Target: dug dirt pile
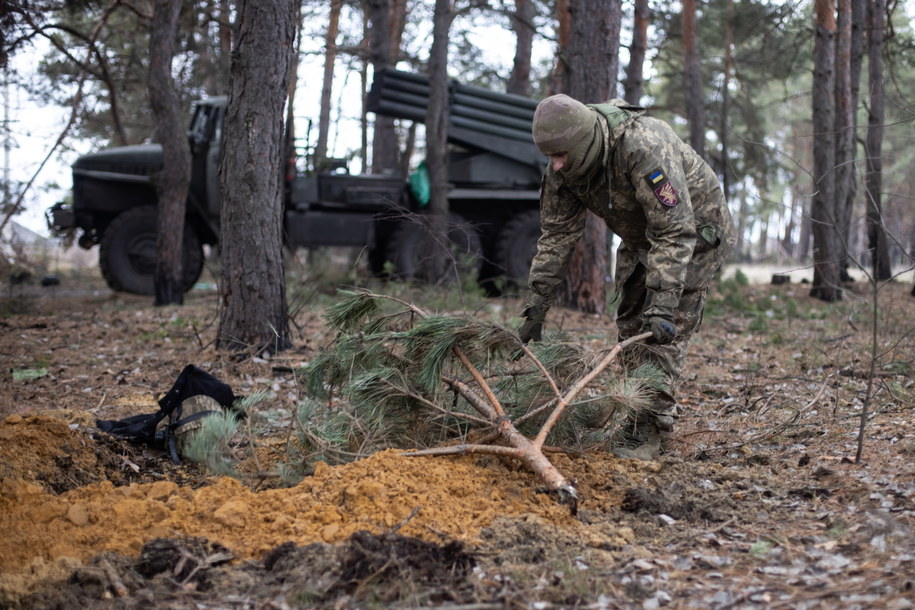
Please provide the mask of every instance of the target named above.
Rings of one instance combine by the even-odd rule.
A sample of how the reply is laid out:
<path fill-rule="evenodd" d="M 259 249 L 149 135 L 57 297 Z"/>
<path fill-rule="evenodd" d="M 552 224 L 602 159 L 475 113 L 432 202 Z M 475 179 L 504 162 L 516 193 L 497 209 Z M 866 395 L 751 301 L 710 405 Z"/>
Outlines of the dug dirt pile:
<path fill-rule="evenodd" d="M 0 480 L 19 479 L 39 484 L 54 492 L 60 492 L 83 485 L 101 482 L 104 478 L 100 466 L 95 444 L 83 435 L 75 433 L 63 419 L 46 416 L 36 416 L 24 418 L 19 415 L 12 415 L 0 423 Z"/>
<path fill-rule="evenodd" d="M 394 451 L 381 452 L 361 461 L 333 468 L 320 463 L 314 474 L 294 488 L 255 492 L 232 478 L 220 478 L 197 490 L 166 480 L 117 486 L 109 480 L 96 481 L 58 493 L 54 482 L 65 478 L 68 471 L 88 472 L 97 460 L 94 444 L 87 436 L 50 417 L 11 417 L 0 424 L 5 468 L 0 489 L 0 595 L 15 599 L 41 578 L 57 577 L 105 550 L 135 556 L 150 539 L 180 536 L 201 537 L 226 546 L 236 558 L 257 558 L 281 544 L 337 543 L 362 530 L 379 534 L 397 529 L 400 534 L 440 543 L 450 540 L 476 542 L 482 529 L 499 517 L 531 516 L 584 538 L 598 536 L 593 545 L 600 545 L 607 533 L 592 534 L 549 496 L 537 491 L 535 478 L 524 470 L 489 457 L 407 458 Z M 583 463 L 574 468 L 586 477 L 589 468 Z M 571 468 L 570 460 L 559 460 L 560 467 Z"/>

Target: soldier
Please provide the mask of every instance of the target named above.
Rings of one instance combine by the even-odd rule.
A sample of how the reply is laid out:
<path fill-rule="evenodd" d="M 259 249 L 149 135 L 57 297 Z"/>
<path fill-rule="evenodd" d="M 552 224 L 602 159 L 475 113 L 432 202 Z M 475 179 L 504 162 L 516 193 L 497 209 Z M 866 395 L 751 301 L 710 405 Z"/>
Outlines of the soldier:
<path fill-rule="evenodd" d="M 542 100 L 535 111 L 532 132 L 536 146 L 551 160 L 542 181 L 540 208 L 542 233 L 532 263 L 519 336 L 523 342 L 540 339 L 545 317 L 566 269 L 573 248 L 582 235 L 587 211 L 597 214 L 622 241 L 617 253 L 615 281 L 621 296 L 616 318 L 621 340 L 650 330 L 653 339 L 631 347 L 622 359 L 629 370 L 649 362 L 664 372 L 668 389 L 655 393 L 652 406 L 632 416 L 616 440 L 614 452 L 623 458 L 654 459 L 659 454 L 664 438 L 672 431 L 676 416 L 673 390 L 684 361 L 690 337 L 700 325 L 707 289 L 735 243 L 735 228 L 717 176 L 701 157 L 680 139 L 667 123 L 644 115 L 645 110 L 618 100 L 587 106 L 567 96 L 555 95 Z"/>

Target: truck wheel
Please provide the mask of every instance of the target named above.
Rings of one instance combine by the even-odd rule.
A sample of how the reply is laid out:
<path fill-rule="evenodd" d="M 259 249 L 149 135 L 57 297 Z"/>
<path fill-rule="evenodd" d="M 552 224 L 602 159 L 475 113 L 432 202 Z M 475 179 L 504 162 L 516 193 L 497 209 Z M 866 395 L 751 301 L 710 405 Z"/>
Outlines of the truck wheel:
<path fill-rule="evenodd" d="M 496 243 L 495 254 L 496 261 L 506 279 L 515 284 L 526 282 L 530 271 L 531 262 L 537 248 L 537 242 L 541 234 L 539 212 L 535 210 L 529 210 L 518 213 L 508 220 L 499 232 Z"/>
<path fill-rule="evenodd" d="M 449 227 L 448 236 L 450 244 L 448 271 L 444 278 L 432 278 L 428 263 L 432 254 L 441 245 L 431 238 L 424 222 L 420 220 L 402 220 L 392 233 L 388 244 L 386 257 L 387 261 L 393 264 L 393 275 L 399 279 L 414 279 L 431 283 L 449 283 L 457 281 L 457 273 L 467 273 L 477 271 L 482 259 L 482 245 L 477 231 L 471 224 L 456 214 L 450 214 L 449 219 Z"/>
<path fill-rule="evenodd" d="M 153 206 L 140 206 L 128 210 L 117 217 L 105 230 L 100 247 L 100 265 L 103 276 L 111 290 L 144 295 L 153 295 L 156 245 L 156 233 L 157 211 Z M 201 275 L 204 259 L 201 244 L 193 229 L 186 224 L 183 234 L 183 263 L 184 291 L 189 290 Z"/>

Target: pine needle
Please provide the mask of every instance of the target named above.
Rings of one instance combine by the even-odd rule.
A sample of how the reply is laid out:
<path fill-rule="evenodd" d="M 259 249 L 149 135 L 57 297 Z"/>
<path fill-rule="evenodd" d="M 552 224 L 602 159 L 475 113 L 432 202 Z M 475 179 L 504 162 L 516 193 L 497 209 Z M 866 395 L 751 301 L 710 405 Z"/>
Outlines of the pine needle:
<path fill-rule="evenodd" d="M 239 420 L 234 414 L 222 412 L 203 417 L 200 421 L 200 427 L 184 434 L 181 440 L 180 452 L 183 457 L 191 461 L 205 465 L 212 472 L 224 475 L 234 475 L 236 460 L 229 443 L 238 430 Z"/>
<path fill-rule="evenodd" d="M 362 291 L 339 290 L 338 295 L 344 299 L 327 309 L 324 316 L 330 325 L 344 332 L 348 332 L 354 330 L 366 319 L 374 315 L 380 307 L 378 299 L 372 294 Z"/>
<path fill-rule="evenodd" d="M 309 397 L 326 402 L 303 404 L 298 413 L 303 433 L 302 443 L 313 456 L 321 455 L 331 460 L 389 447 L 429 447 L 465 434 L 471 426 L 484 430 L 493 428 L 459 393 L 447 392 L 456 382 L 480 392 L 479 386 L 456 356 L 456 347 L 485 380 L 508 415 L 524 434 L 535 435 L 555 403 L 556 391 L 540 369 L 513 362 L 507 357 L 519 347 L 516 334 L 493 322 L 473 316 L 432 314 L 397 298 L 360 291 L 340 291 L 342 301 L 328 310 L 325 318 L 341 332 L 305 370 Z M 624 414 L 646 408 L 649 393 L 664 377 L 655 367 L 642 367 L 627 377 L 618 366 L 604 371 L 587 392 L 582 392 L 549 435 L 553 445 L 573 445 L 607 440 Z M 607 352 L 589 352 L 551 332 L 541 341 L 528 346 L 560 388 L 569 387 L 606 356 Z"/>

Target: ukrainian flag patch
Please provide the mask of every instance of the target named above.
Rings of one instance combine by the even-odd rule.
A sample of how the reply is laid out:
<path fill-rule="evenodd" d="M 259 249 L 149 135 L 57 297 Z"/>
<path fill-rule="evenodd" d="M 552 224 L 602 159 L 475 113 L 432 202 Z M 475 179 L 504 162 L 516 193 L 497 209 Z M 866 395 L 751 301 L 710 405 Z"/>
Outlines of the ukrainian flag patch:
<path fill-rule="evenodd" d="M 666 206 L 671 207 L 676 206 L 679 201 L 678 194 L 669 181 L 665 173 L 660 169 L 656 169 L 645 176 L 646 181 L 660 203 Z"/>

